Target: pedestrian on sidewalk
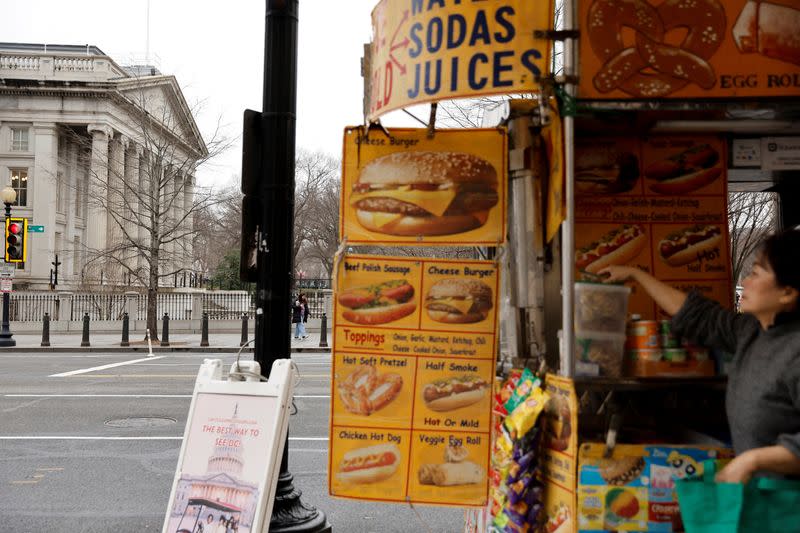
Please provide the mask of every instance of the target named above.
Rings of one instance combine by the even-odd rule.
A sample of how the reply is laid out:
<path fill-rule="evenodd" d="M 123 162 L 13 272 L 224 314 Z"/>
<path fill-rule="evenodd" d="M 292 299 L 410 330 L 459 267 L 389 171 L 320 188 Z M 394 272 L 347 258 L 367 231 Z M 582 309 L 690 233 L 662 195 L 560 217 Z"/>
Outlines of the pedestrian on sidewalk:
<path fill-rule="evenodd" d="M 636 281 L 672 319 L 672 330 L 693 342 L 735 355 L 729 375 L 726 396 L 727 413 L 736 458 L 717 474 L 717 481 L 728 483 L 747 483 L 752 477 L 800 478 L 800 230 L 789 230 L 768 237 L 762 243 L 751 271 L 744 280 L 739 313 L 727 309 L 697 292 L 685 293 L 637 268 L 625 266 L 609 266 L 599 272 L 609 282 Z"/>
<path fill-rule="evenodd" d="M 302 299 L 305 295 L 301 292 L 292 304 L 292 322 L 295 326 L 294 339 L 299 339 L 301 335 L 305 335 L 305 325 L 303 321 L 303 306 Z"/>
<path fill-rule="evenodd" d="M 309 338 L 306 330 L 306 326 L 310 314 L 310 310 L 308 300 L 305 294 L 301 294 L 300 298 L 301 300 L 303 311 L 302 330 L 302 334 L 301 338 L 304 339 Z"/>

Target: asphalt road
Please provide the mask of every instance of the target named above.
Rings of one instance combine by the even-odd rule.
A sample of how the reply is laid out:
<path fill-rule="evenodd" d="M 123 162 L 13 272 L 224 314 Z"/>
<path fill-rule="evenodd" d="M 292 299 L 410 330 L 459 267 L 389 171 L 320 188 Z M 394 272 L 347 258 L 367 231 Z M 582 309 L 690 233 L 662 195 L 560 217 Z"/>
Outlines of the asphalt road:
<path fill-rule="evenodd" d="M 156 532 L 161 530 L 180 447 L 196 373 L 204 358 L 221 357 L 227 370 L 235 356 L 185 353 L 164 354 L 148 359 L 137 353 L 46 353 L 24 354 L 0 352 L 0 533 L 57 532 Z M 330 400 L 330 354 L 303 353 L 293 355 L 301 373 L 301 381 L 295 392 L 298 411 L 290 420 L 290 471 L 295 475 L 295 485 L 303 491 L 303 501 L 324 510 L 335 532 L 463 532 L 463 510 L 445 508 L 380 504 L 334 499 L 327 496 L 327 444 Z M 78 371 L 70 375 L 55 375 Z"/>

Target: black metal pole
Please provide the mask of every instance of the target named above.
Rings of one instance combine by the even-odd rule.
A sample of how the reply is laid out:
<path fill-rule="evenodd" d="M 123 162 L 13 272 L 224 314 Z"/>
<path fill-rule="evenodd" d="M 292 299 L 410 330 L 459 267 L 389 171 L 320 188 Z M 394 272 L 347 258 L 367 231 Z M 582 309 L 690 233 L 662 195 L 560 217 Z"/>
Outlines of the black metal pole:
<path fill-rule="evenodd" d="M 162 333 L 160 346 L 164 347 L 169 347 L 169 316 L 165 311 L 163 318 Z"/>
<path fill-rule="evenodd" d="M 11 347 L 16 346 L 16 341 L 12 338 L 13 334 L 10 330 L 10 296 L 7 292 L 3 294 L 3 307 L 2 324 L 0 327 L 0 347 Z M 11 204 L 5 202 L 5 218 L 7 219 L 11 217 Z"/>
<path fill-rule="evenodd" d="M 43 319 L 42 339 L 41 343 L 41 347 L 49 347 L 50 345 L 49 337 L 50 329 L 50 317 L 48 313 L 45 313 Z"/>
<path fill-rule="evenodd" d="M 242 316 L 241 339 L 240 343 L 240 347 L 246 345 L 248 341 L 248 314 L 244 313 Z"/>
<path fill-rule="evenodd" d="M 262 134 L 260 195 L 263 201 L 261 232 L 265 246 L 259 246 L 257 264 L 255 359 L 261 366 L 262 373 L 268 373 L 275 359 L 290 358 L 289 314 L 293 267 L 293 224 L 294 212 L 297 69 L 298 0 L 266 0 L 263 101 L 261 130 Z M 324 513 L 300 501 L 301 492 L 294 487 L 292 474 L 288 470 L 288 439 L 282 457 L 276 495 L 269 530 L 274 533 L 285 532 L 331 532 Z"/>
<path fill-rule="evenodd" d="M 202 315 L 201 328 L 201 338 L 200 347 L 209 347 L 208 332 L 208 315 L 205 311 Z"/>
<path fill-rule="evenodd" d="M 129 347 L 129 316 L 127 312 L 123 313 L 122 328 L 122 337 L 120 345 L 122 347 Z"/>
<path fill-rule="evenodd" d="M 90 320 L 88 312 L 85 312 L 83 319 L 83 333 L 82 338 L 81 347 L 90 347 L 89 332 L 89 324 Z"/>
<path fill-rule="evenodd" d="M 321 325 L 319 347 L 322 348 L 328 348 L 327 337 L 327 317 L 324 312 L 321 319 Z"/>

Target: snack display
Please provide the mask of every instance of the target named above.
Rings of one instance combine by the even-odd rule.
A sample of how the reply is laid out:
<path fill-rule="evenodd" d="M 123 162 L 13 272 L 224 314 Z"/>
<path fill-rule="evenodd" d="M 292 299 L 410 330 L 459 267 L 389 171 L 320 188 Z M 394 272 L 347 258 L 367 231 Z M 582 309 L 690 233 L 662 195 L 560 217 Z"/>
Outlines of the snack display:
<path fill-rule="evenodd" d="M 658 246 L 661 259 L 670 266 L 682 266 L 702 259 L 712 253 L 722 240 L 722 231 L 718 225 L 696 225 L 680 229 L 672 233 L 660 241 Z"/>
<path fill-rule="evenodd" d="M 396 321 L 414 312 L 416 308 L 416 303 L 413 299 L 414 293 L 414 287 L 405 280 L 392 280 L 376 284 L 356 287 L 350 287 L 340 292 L 337 296 L 338 303 L 347 309 L 342 312 L 343 318 L 353 323 L 364 325 L 376 325 Z"/>
<path fill-rule="evenodd" d="M 387 373 L 379 374 L 373 366 L 359 368 L 350 373 L 345 379 L 338 383 L 338 392 L 345 407 L 349 412 L 360 415 L 369 415 L 383 408 L 396 398 L 403 385 L 402 377 L 395 373 Z"/>
<path fill-rule="evenodd" d="M 356 211 L 358 221 L 365 229 L 385 234 L 403 236 L 429 236 L 462 233 L 485 225 L 490 210 L 498 203 L 498 181 L 496 169 L 485 160 L 472 154 L 451 152 L 410 151 L 393 153 L 376 158 L 364 166 L 350 194 L 349 203 Z"/>
<path fill-rule="evenodd" d="M 581 248 L 576 255 L 575 265 L 578 269 L 593 274 L 610 265 L 624 265 L 637 256 L 645 247 L 648 241 L 643 226 L 635 225 L 624 225 L 611 231 L 598 240 Z"/>
<path fill-rule="evenodd" d="M 430 318 L 438 322 L 458 324 L 463 323 L 473 323 L 485 320 L 493 306 L 492 289 L 482 281 L 471 279 L 456 278 L 439 280 L 431 286 L 425 300 L 424 306 Z"/>
<path fill-rule="evenodd" d="M 575 330 L 583 332 L 596 332 L 624 334 L 626 327 L 628 300 L 631 289 L 625 286 L 608 284 L 577 282 L 575 286 Z"/>
<path fill-rule="evenodd" d="M 351 484 L 375 483 L 386 479 L 393 475 L 398 469 L 400 462 L 400 450 L 395 444 L 381 444 L 352 450 L 345 453 L 337 469 L 336 476 L 341 482 Z"/>
<path fill-rule="evenodd" d="M 626 375 L 637 377 L 690 377 L 713 376 L 715 372 L 714 361 L 709 358 L 709 351 L 705 348 L 683 342 L 672 333 L 670 320 L 654 321 L 631 321 L 628 327 L 628 335 L 625 344 L 626 350 L 623 370 Z M 647 348 L 643 348 L 641 334 L 647 334 Z"/>
<path fill-rule="evenodd" d="M 442 412 L 450 411 L 471 405 L 480 401 L 485 397 L 489 384 L 480 377 L 472 375 L 447 378 L 426 385 L 423 389 L 423 399 L 427 407 L 433 411 Z"/>

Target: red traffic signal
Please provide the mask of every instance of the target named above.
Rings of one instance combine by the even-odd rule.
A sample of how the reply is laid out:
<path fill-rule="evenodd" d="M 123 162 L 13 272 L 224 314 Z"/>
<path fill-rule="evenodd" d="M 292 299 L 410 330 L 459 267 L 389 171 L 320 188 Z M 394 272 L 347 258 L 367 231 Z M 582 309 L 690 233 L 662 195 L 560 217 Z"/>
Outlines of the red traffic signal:
<path fill-rule="evenodd" d="M 4 258 L 6 262 L 15 263 L 25 262 L 25 233 L 27 224 L 27 220 L 23 218 L 7 218 L 5 226 L 6 245 Z"/>

